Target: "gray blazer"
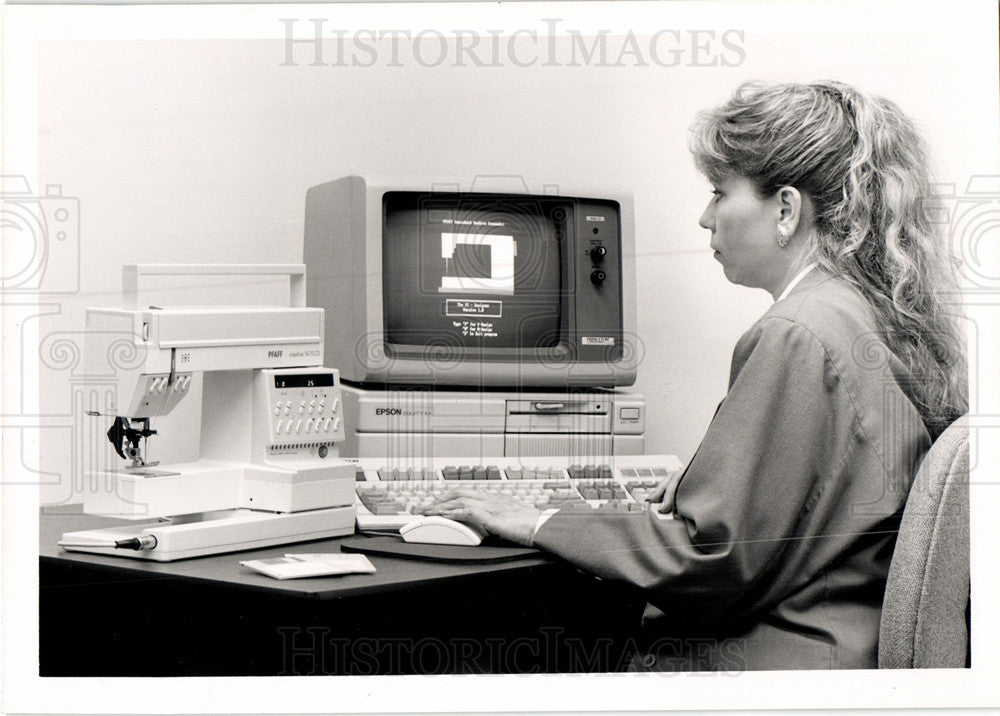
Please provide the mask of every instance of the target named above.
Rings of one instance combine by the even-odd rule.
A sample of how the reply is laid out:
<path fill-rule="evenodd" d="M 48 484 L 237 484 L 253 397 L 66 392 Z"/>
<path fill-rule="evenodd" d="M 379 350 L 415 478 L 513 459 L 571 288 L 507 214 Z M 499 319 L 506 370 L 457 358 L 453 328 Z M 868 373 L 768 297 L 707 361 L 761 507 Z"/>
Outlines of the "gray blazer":
<path fill-rule="evenodd" d="M 776 303 L 740 338 L 733 355 L 729 389 L 678 486 L 674 519 L 664 520 L 650 513 L 579 514 L 565 509 L 550 517 L 536 534 L 534 543 L 603 578 L 627 582 L 644 589 L 650 603 L 644 621 L 645 659 L 636 666 L 650 670 L 864 668 L 876 666 L 879 615 L 900 514 L 917 466 L 931 438 L 906 389 L 911 377 L 882 341 L 873 315 L 860 294 L 846 282 L 814 268 L 784 299 Z"/>

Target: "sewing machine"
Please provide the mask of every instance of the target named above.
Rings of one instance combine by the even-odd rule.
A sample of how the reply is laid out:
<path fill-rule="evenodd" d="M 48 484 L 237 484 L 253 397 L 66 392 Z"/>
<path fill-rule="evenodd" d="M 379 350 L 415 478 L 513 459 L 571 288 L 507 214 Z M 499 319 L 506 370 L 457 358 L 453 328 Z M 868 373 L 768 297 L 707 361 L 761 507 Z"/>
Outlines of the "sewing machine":
<path fill-rule="evenodd" d="M 129 265 L 123 269 L 125 309 L 88 309 L 85 359 L 93 375 L 110 362 L 118 365 L 103 404 L 89 406 L 88 414 L 111 421 L 107 436 L 114 453 L 98 450 L 97 466 L 87 473 L 88 490 L 82 499 L 85 513 L 142 521 L 104 529 L 65 533 L 59 544 L 65 549 L 162 561 L 345 535 L 354 532 L 354 465 L 338 459 L 338 446 L 344 439 L 339 372 L 323 367 L 323 309 L 305 307 L 305 266 L 249 266 Z M 291 278 L 290 306 L 139 307 L 138 286 L 141 276 L 174 275 L 288 274 Z M 152 421 L 169 413 L 191 393 L 198 374 L 202 374 L 200 452 L 197 461 L 164 465 L 148 461 L 147 444 L 157 432 Z"/>

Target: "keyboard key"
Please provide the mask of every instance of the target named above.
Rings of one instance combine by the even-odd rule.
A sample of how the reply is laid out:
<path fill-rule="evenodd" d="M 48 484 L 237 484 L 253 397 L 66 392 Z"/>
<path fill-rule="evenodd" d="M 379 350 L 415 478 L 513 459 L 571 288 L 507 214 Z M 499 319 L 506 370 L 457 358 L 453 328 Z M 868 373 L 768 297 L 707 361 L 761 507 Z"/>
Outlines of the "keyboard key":
<path fill-rule="evenodd" d="M 550 497 L 545 506 L 547 508 L 560 508 L 582 504 L 580 498 L 572 497 Z"/>
<path fill-rule="evenodd" d="M 405 508 L 403 504 L 398 502 L 382 502 L 374 505 L 374 509 L 369 508 L 374 514 L 378 515 L 395 514 L 401 512 L 405 512 Z"/>

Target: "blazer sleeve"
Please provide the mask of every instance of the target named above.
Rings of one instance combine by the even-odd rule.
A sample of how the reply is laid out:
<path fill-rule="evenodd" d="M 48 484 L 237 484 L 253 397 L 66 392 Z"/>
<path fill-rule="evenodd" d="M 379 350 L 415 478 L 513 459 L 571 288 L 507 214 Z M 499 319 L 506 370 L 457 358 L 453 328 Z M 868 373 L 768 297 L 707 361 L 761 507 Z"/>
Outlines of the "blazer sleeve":
<path fill-rule="evenodd" d="M 648 591 L 647 599 L 660 608 L 678 607 L 715 612 L 724 607 L 731 616 L 754 609 L 746 596 L 758 581 L 765 578 L 789 550 L 803 549 L 801 527 L 804 517 L 821 492 L 831 451 L 844 443 L 830 437 L 844 429 L 845 411 L 852 411 L 822 344 L 807 328 L 785 318 L 765 318 L 744 335 L 735 351 L 730 387 L 678 486 L 674 519 L 663 519 L 650 512 L 589 514 L 564 510 L 552 516 L 537 532 L 534 543 L 603 578 L 627 581 Z"/>

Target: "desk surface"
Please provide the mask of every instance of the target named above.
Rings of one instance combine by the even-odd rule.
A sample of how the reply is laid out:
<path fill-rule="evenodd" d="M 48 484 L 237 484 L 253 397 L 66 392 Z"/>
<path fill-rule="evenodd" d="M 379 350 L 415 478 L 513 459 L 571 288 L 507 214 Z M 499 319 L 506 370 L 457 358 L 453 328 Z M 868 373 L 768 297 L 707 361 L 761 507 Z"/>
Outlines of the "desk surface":
<path fill-rule="evenodd" d="M 337 552 L 342 540 L 332 539 L 163 563 L 61 550 L 57 543 L 63 532 L 107 526 L 116 520 L 63 512 L 43 512 L 40 520 L 39 673 L 45 676 L 200 676 L 485 673 L 536 673 L 614 671 L 628 663 L 643 601 L 624 588 L 581 573 L 564 561 L 539 555 L 502 563 L 462 564 L 430 562 L 373 555 L 374 574 L 275 581 L 240 565 L 240 561 L 278 556 L 290 551 Z"/>
<path fill-rule="evenodd" d="M 500 564 L 451 564 L 375 556 L 369 557 L 377 570 L 374 574 L 361 574 L 287 580 L 275 580 L 241 565 L 240 561 L 278 557 L 288 552 L 340 552 L 339 539 L 330 539 L 168 562 L 156 562 L 120 557 L 65 551 L 56 544 L 64 532 L 97 528 L 118 524 L 125 521 L 70 513 L 47 513 L 43 510 L 40 520 L 40 554 L 41 558 L 115 568 L 139 579 L 169 578 L 237 585 L 246 590 L 259 590 L 291 597 L 324 600 L 373 594 L 427 585 L 459 577 L 467 578 L 482 575 L 519 572 L 551 566 L 552 560 L 543 554 Z"/>

